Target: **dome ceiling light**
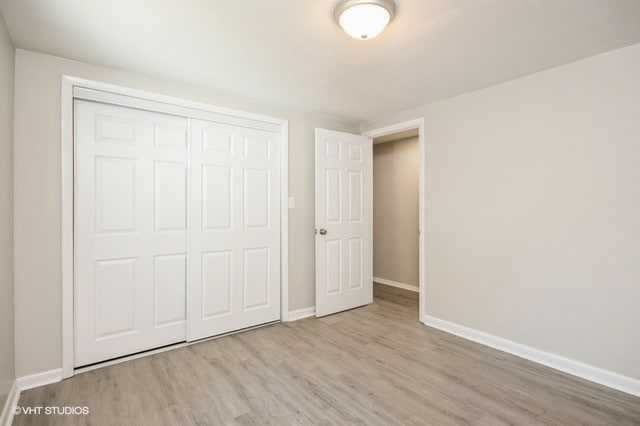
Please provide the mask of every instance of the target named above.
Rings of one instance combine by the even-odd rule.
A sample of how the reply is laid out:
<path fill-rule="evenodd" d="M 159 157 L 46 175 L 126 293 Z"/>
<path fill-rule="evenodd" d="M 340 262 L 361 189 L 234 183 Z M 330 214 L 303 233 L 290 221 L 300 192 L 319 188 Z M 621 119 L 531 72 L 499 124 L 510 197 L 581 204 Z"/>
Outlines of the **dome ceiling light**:
<path fill-rule="evenodd" d="M 373 38 L 380 34 L 395 15 L 396 7 L 393 0 L 340 0 L 334 7 L 333 12 L 334 18 L 337 22 L 349 36 L 359 40 L 365 40 Z"/>

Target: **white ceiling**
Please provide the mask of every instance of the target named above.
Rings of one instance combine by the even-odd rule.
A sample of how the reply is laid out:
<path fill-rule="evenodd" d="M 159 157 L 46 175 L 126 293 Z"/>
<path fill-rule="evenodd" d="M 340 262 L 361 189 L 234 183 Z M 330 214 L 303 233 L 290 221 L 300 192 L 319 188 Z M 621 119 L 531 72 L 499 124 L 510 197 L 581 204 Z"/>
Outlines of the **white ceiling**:
<path fill-rule="evenodd" d="M 333 0 L 0 0 L 0 10 L 5 18 L 16 47 L 142 74 L 208 87 L 222 92 L 239 95 L 270 105 L 329 113 L 357 122 L 374 120 L 389 114 L 512 79 L 620 47 L 640 42 L 640 0 L 396 0 L 398 7 L 396 18 L 382 35 L 373 40 L 357 41 L 344 34 L 331 18 Z"/>

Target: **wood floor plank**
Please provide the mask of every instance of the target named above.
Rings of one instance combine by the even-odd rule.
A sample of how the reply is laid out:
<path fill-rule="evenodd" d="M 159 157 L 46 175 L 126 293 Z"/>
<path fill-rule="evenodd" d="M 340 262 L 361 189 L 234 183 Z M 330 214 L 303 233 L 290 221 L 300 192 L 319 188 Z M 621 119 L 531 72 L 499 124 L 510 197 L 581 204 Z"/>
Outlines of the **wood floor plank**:
<path fill-rule="evenodd" d="M 18 403 L 21 407 L 54 406 L 87 406 L 90 415 L 69 416 L 16 415 L 14 425 L 137 425 L 218 424 L 239 425 L 262 424 L 381 424 L 475 424 L 479 425 L 536 424 L 640 424 L 640 399 L 569 375 L 420 324 L 418 320 L 418 293 L 375 284 L 372 305 L 319 319 L 309 318 L 290 323 L 275 324 L 79 374 L 62 382 L 23 392 Z"/>

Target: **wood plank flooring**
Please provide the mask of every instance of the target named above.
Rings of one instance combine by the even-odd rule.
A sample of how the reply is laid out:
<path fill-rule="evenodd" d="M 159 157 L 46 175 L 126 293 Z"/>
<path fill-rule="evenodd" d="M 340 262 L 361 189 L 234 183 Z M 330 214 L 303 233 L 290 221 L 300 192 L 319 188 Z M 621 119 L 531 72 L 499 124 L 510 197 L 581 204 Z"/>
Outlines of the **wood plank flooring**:
<path fill-rule="evenodd" d="M 182 424 L 429 424 L 440 425 L 469 423 L 483 425 L 510 424 L 640 424 L 640 398 L 633 397 L 422 325 L 417 320 L 417 293 L 376 284 L 374 304 L 321 319 L 310 318 L 290 323 L 272 325 L 80 374 L 63 382 L 23 392 L 19 406 L 87 406 L 91 414 L 74 416 L 16 415 L 13 424 L 177 425 Z"/>

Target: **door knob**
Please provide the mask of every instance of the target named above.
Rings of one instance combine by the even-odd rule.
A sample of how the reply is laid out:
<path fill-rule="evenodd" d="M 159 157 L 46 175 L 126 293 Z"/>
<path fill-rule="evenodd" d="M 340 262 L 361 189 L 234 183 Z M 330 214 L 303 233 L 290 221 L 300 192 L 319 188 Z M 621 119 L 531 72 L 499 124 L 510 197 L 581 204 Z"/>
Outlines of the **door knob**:
<path fill-rule="evenodd" d="M 327 230 L 322 228 L 319 231 L 319 232 L 321 235 L 325 235 L 327 234 Z"/>

